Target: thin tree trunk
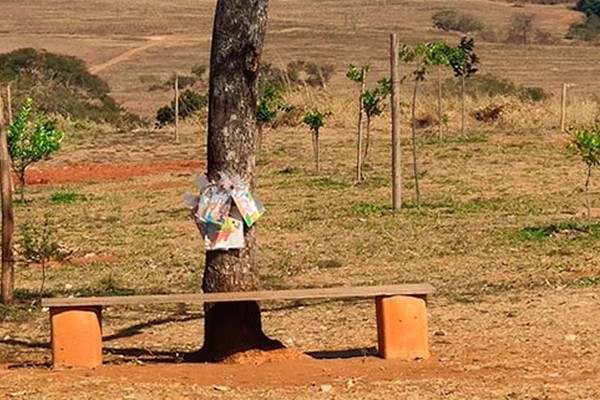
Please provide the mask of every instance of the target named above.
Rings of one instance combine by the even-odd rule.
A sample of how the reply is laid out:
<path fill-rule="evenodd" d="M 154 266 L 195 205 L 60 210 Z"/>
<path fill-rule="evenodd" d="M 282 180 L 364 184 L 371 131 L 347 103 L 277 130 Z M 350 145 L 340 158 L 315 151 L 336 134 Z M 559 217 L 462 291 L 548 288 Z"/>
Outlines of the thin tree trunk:
<path fill-rule="evenodd" d="M 20 203 L 23 204 L 25 203 L 26 178 L 25 173 L 25 168 L 24 168 L 19 171 L 18 176 L 19 174 L 20 190 Z"/>
<path fill-rule="evenodd" d="M 371 118 L 368 114 L 366 117 L 366 134 L 364 148 L 364 153 L 362 158 L 362 162 L 363 164 L 361 168 L 362 171 L 364 171 L 364 166 L 365 166 L 367 162 L 370 144 L 371 138 L 370 139 L 371 125 Z"/>
<path fill-rule="evenodd" d="M 356 178 L 359 183 L 363 180 L 363 173 L 362 168 L 363 164 L 362 157 L 362 128 L 363 106 L 363 94 L 365 90 L 367 72 L 365 68 L 362 68 L 361 73 L 362 79 L 359 100 L 358 130 L 357 131 L 357 174 Z"/>
<path fill-rule="evenodd" d="M 416 122 L 416 102 L 418 87 L 418 82 L 419 81 L 415 80 L 413 91 L 411 112 L 412 134 L 412 142 L 413 164 L 413 169 L 415 182 L 416 200 L 417 208 L 421 208 L 421 200 L 419 182 L 419 173 L 417 153 Z"/>
<path fill-rule="evenodd" d="M 589 193 L 589 186 L 591 178 L 592 166 L 588 165 L 587 173 L 586 178 L 585 185 L 584 187 L 586 200 L 587 216 L 587 225 L 588 230 L 591 229 L 591 201 Z"/>
<path fill-rule="evenodd" d="M 175 115 L 175 140 L 178 145 L 180 143 L 179 126 L 179 80 L 178 75 L 179 74 L 175 73 L 174 86 L 174 94 Z"/>
<path fill-rule="evenodd" d="M 465 76 L 461 74 L 461 136 L 464 136 L 465 128 Z"/>
<path fill-rule="evenodd" d="M 441 67 L 438 67 L 438 122 L 438 140 L 441 141 L 443 140 L 442 119 L 442 80 Z"/>
<path fill-rule="evenodd" d="M 45 284 L 46 278 L 46 274 L 47 262 L 44 258 L 41 263 L 42 273 L 42 279 L 40 287 L 39 296 L 39 303 L 41 304 L 42 299 L 44 295 Z"/>
<path fill-rule="evenodd" d="M 7 100 L 8 120 L 8 125 L 12 125 L 13 121 L 13 117 L 12 100 L 12 89 L 10 84 L 8 85 L 7 86 Z"/>
<path fill-rule="evenodd" d="M 319 134 L 318 130 L 314 132 L 314 138 L 315 154 L 316 170 L 318 174 L 320 171 L 320 153 L 319 138 Z"/>
<path fill-rule="evenodd" d="M 268 0 L 218 0 L 214 24 L 211 54 L 209 100 L 209 124 L 207 150 L 207 174 L 209 179 L 217 181 L 221 172 L 242 177 L 254 188 L 256 129 L 256 86 L 267 21 Z M 270 340 L 262 331 L 260 308 L 256 302 L 212 303 L 206 305 L 204 345 L 201 350 L 189 356 L 189 360 L 217 361 L 236 353 L 252 349 L 270 349 L 282 347 L 281 342 Z M 225 251 L 207 251 L 202 287 L 205 292 L 220 292 L 258 290 L 259 286 L 259 276 L 256 255 L 255 225 L 244 229 L 245 248 Z"/>
<path fill-rule="evenodd" d="M 12 304 L 14 300 L 14 264 L 13 247 L 14 221 L 12 195 L 11 162 L 7 146 L 7 134 L 4 125 L 4 120 L 3 103 L 0 95 L 0 189 L 2 212 L 2 233 L 1 258 L 2 262 L 1 279 L 1 291 L 0 295 L 2 304 Z"/>

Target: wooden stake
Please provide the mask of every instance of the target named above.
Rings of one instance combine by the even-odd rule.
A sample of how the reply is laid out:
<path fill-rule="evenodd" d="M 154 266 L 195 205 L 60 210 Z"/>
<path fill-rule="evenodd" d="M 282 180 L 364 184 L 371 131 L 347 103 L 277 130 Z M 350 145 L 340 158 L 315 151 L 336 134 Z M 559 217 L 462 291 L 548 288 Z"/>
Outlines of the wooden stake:
<path fill-rule="evenodd" d="M 391 33 L 391 45 L 390 49 L 391 55 L 390 61 L 392 86 L 391 100 L 392 120 L 392 204 L 394 212 L 398 212 L 401 208 L 401 143 L 400 139 L 399 86 L 399 46 L 396 33 Z"/>
<path fill-rule="evenodd" d="M 179 74 L 175 73 L 174 85 L 175 107 L 175 137 L 176 143 L 180 143 L 179 130 L 179 94 L 178 79 L 178 75 Z"/>
<path fill-rule="evenodd" d="M 14 291 L 14 260 L 12 247 L 14 230 L 14 220 L 12 198 L 11 163 L 7 145 L 7 139 L 4 121 L 3 101 L 0 95 L 0 193 L 2 209 L 2 241 L 1 245 L 2 259 L 1 284 L 1 302 L 5 304 L 12 304 L 14 299 L 13 295 Z"/>

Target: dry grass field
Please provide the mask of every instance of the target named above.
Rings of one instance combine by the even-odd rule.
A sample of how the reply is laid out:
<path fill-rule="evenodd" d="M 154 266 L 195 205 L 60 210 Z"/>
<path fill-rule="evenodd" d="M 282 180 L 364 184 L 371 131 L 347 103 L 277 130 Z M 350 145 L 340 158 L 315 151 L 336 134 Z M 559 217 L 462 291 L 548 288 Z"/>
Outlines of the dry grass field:
<path fill-rule="evenodd" d="M 219 365 L 181 364 L 181 355 L 202 345 L 202 307 L 118 307 L 106 309 L 104 324 L 106 365 L 94 371 L 50 370 L 48 311 L 36 306 L 42 276 L 39 266 L 20 262 L 17 268 L 18 308 L 0 307 L 0 398 L 33 399 L 317 399 L 600 399 L 600 293 L 599 224 L 585 230 L 584 166 L 564 149 L 564 137 L 558 133 L 559 89 L 562 82 L 572 83 L 568 112 L 570 124 L 594 122 L 598 116 L 596 89 L 600 81 L 598 48 L 559 41 L 553 45 L 511 45 L 477 42 L 482 72 L 509 78 L 519 84 L 540 86 L 555 95 L 540 106 L 506 100 L 508 112 L 497 122 L 485 125 L 469 119 L 468 136 L 458 136 L 456 100 L 445 101 L 451 120 L 447 140 L 440 142 L 421 136 L 419 148 L 424 207 L 415 207 L 407 124 L 403 126 L 403 212 L 394 215 L 390 209 L 389 114 L 376 120 L 370 161 L 363 184 L 354 182 L 354 88 L 344 76 L 348 63 L 373 63 L 372 80 L 387 74 L 388 34 L 395 30 L 406 44 L 435 38 L 457 43 L 459 36 L 430 29 L 432 13 L 448 6 L 472 12 L 487 24 L 502 27 L 518 12 L 534 13 L 539 27 L 560 38 L 579 15 L 563 6 L 526 5 L 518 8 L 506 2 L 378 0 L 326 1 L 272 0 L 264 60 L 282 66 L 295 59 L 335 65 L 335 74 L 326 92 L 302 91 L 291 98 L 298 103 L 327 105 L 334 113 L 322 131 L 322 173 L 314 173 L 309 132 L 303 125 L 268 128 L 258 171 L 258 194 L 268 209 L 259 226 L 259 262 L 264 288 L 288 288 L 414 282 L 430 282 L 439 289 L 429 304 L 432 359 L 412 362 L 383 361 L 371 356 L 376 337 L 373 305 L 369 301 L 264 303 L 264 331 L 296 350 Z M 16 226 L 48 220 L 68 256 L 48 267 L 45 288 L 54 295 L 185 293 L 199 290 L 204 261 L 198 233 L 183 203 L 183 192 L 195 190 L 192 182 L 205 158 L 206 132 L 201 121 L 185 124 L 180 145 L 174 143 L 171 130 L 113 132 L 105 127 L 75 125 L 57 156 L 34 167 L 25 205 L 16 205 Z M 28 45 L 81 57 L 110 83 L 114 96 L 129 109 L 151 119 L 170 94 L 148 91 L 149 82 L 168 76 L 173 70 L 188 71 L 193 65 L 208 64 L 213 1 L 97 0 L 84 2 L 2 0 L 0 53 Z M 344 360 L 314 359 L 299 352 L 347 352 L 355 356 Z M 115 176 L 91 171 L 72 180 L 66 178 L 90 164 L 101 164 Z M 591 201 L 594 221 L 600 216 L 600 205 L 595 194 Z M 499 99 L 481 99 L 467 103 L 471 109 Z M 425 97 L 420 113 L 434 106 L 433 100 Z"/>

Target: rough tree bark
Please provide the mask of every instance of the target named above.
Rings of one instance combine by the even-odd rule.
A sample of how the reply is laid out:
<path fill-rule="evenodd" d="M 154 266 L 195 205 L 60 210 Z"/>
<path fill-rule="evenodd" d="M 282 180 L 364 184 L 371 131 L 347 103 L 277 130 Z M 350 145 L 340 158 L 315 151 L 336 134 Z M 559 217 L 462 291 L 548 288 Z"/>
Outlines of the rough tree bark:
<path fill-rule="evenodd" d="M 254 189 L 257 126 L 256 121 L 256 84 L 266 28 L 268 0 L 218 0 L 214 23 L 210 65 L 209 118 L 207 151 L 208 159 L 208 179 L 218 180 L 220 172 L 244 177 Z M 218 303 L 206 305 L 204 346 L 188 358 L 197 361 L 219 361 L 233 354 L 251 349 L 272 349 L 282 347 L 280 342 L 269 339 L 262 331 L 260 309 L 256 302 L 238 302 L 234 303 Z M 245 249 L 207 252 L 202 288 L 204 292 L 217 292 L 257 290 L 259 286 L 259 277 L 256 259 L 256 246 L 255 227 L 244 231 L 246 244 Z"/>

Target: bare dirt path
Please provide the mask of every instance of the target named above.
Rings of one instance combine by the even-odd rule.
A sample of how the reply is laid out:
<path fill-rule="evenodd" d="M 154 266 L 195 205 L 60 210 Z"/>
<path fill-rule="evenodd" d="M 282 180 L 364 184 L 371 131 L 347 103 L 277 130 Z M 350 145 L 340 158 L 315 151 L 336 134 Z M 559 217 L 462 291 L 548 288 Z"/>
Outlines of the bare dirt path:
<path fill-rule="evenodd" d="M 150 48 L 158 45 L 166 39 L 166 36 L 151 36 L 145 38 L 149 41 L 138 47 L 129 50 L 101 64 L 89 67 L 89 71 L 93 74 L 96 74 L 102 71 L 119 63 L 129 60 L 133 56 Z"/>

